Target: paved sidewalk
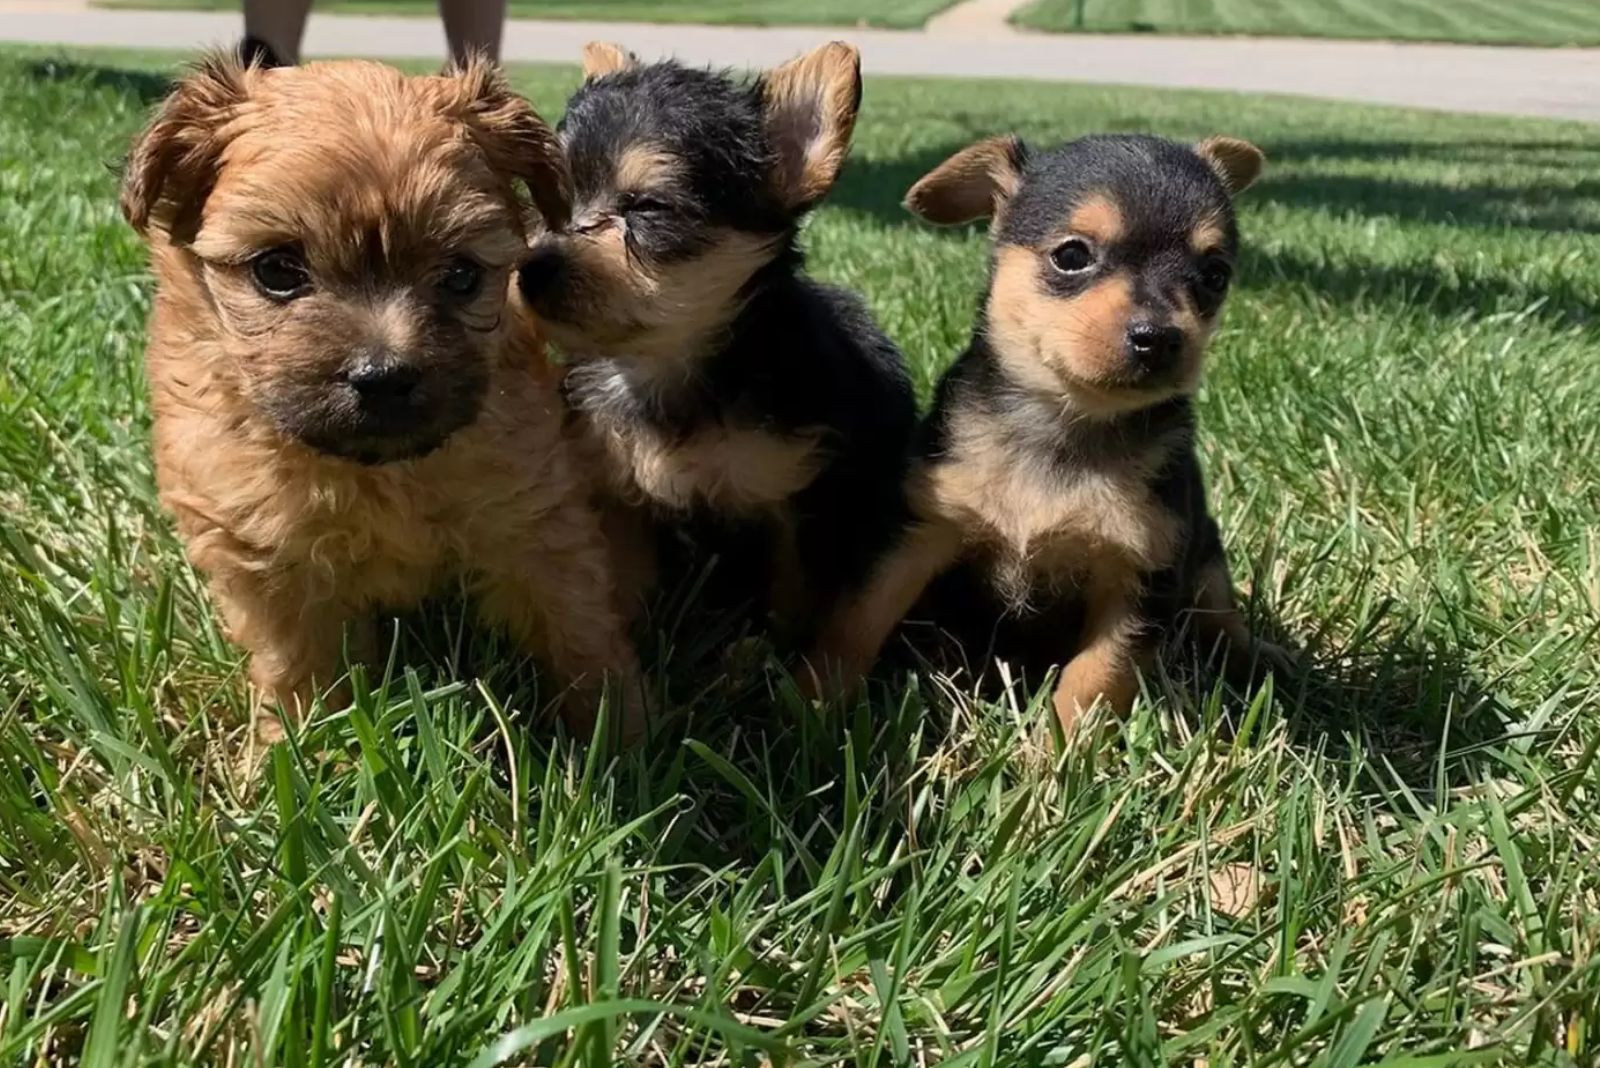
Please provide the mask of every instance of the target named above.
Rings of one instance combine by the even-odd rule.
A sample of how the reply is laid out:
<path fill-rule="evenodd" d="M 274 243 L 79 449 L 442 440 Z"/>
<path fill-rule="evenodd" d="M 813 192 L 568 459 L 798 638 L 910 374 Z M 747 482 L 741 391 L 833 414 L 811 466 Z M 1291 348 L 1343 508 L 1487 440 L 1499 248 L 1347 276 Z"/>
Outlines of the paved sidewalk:
<path fill-rule="evenodd" d="M 691 62 L 735 66 L 767 66 L 837 36 L 860 46 L 867 73 L 1013 78 L 1279 93 L 1470 112 L 1548 116 L 1600 122 L 1600 49 L 1537 49 L 1318 40 L 1026 34 L 981 17 L 939 21 L 922 31 L 803 27 L 771 28 L 516 20 L 506 25 L 505 60 L 575 62 L 582 44 L 595 38 L 616 41 L 648 57 L 672 55 Z M 222 12 L 89 9 L 78 0 L 0 0 L 0 40 L 187 50 L 234 41 L 241 30 L 238 15 Z M 304 53 L 390 57 L 442 57 L 446 52 L 437 18 L 369 17 L 312 13 Z"/>

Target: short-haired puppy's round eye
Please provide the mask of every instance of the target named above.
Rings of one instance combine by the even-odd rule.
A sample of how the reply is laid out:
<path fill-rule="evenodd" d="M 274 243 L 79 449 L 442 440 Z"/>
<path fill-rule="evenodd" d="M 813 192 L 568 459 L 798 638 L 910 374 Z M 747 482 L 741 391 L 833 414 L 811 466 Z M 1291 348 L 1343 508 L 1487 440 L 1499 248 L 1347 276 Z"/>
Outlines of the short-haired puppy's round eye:
<path fill-rule="evenodd" d="M 1227 261 L 1217 256 L 1210 256 L 1201 262 L 1199 280 L 1202 287 L 1213 294 L 1220 295 L 1226 291 L 1231 281 L 1232 267 Z"/>
<path fill-rule="evenodd" d="M 1066 274 L 1077 274 L 1088 270 L 1096 264 L 1096 256 L 1091 244 L 1082 238 L 1073 237 L 1068 239 L 1051 251 L 1050 258 L 1054 268 Z"/>
<path fill-rule="evenodd" d="M 292 248 L 280 247 L 268 250 L 256 256 L 251 262 L 252 275 L 256 285 L 269 298 L 280 301 L 288 301 L 304 294 L 310 287 L 310 274 L 300 254 Z"/>
<path fill-rule="evenodd" d="M 462 299 L 470 298 L 478 292 L 483 278 L 483 268 L 475 262 L 464 257 L 458 257 L 452 260 L 441 277 L 439 284 L 442 290 L 451 296 Z"/>

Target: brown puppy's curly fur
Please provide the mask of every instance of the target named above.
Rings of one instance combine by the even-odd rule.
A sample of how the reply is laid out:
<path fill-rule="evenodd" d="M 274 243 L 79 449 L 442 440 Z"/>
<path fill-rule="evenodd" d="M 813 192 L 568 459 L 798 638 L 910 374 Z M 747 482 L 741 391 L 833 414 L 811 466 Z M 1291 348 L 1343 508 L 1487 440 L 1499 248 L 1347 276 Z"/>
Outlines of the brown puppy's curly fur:
<path fill-rule="evenodd" d="M 526 246 L 524 211 L 512 183 L 521 178 L 542 214 L 564 220 L 570 182 L 549 130 L 488 66 L 476 65 L 443 77 L 408 78 L 376 63 L 337 63 L 263 71 L 214 58 L 178 85 L 134 147 L 124 184 L 123 212 L 150 241 L 158 287 L 147 352 L 159 488 L 233 638 L 251 653 L 251 679 L 292 712 L 337 678 L 344 639 L 353 657 L 373 652 L 372 609 L 409 606 L 455 579 L 466 585 L 488 621 L 502 626 L 574 689 L 573 711 L 590 710 L 606 676 L 621 683 L 624 735 L 641 730 L 635 659 L 616 608 L 597 519 L 563 445 L 559 394 L 531 319 L 507 290 L 512 267 Z"/>

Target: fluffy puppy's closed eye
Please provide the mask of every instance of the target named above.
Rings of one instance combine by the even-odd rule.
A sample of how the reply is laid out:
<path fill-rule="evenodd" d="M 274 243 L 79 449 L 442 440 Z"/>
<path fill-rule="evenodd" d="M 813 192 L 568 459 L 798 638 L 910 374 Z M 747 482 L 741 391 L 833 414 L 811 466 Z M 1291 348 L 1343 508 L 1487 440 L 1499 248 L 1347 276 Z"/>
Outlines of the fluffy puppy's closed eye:
<path fill-rule="evenodd" d="M 555 386 L 526 313 L 510 296 L 510 272 L 525 249 L 529 210 L 517 187 L 554 226 L 566 222 L 571 182 L 551 131 L 491 66 L 477 62 L 443 76 L 411 78 L 377 63 L 333 63 L 267 70 L 208 59 L 168 97 L 130 154 L 121 200 L 126 217 L 150 242 L 158 287 L 147 355 L 155 415 L 154 440 L 161 492 L 234 637 L 252 653 L 252 677 L 268 696 L 301 708 L 335 677 L 345 626 L 353 653 L 370 652 L 372 609 L 407 607 L 454 576 L 476 591 L 481 609 L 569 682 L 593 689 L 608 673 L 631 677 L 634 660 L 613 607 L 598 525 L 563 451 Z"/>

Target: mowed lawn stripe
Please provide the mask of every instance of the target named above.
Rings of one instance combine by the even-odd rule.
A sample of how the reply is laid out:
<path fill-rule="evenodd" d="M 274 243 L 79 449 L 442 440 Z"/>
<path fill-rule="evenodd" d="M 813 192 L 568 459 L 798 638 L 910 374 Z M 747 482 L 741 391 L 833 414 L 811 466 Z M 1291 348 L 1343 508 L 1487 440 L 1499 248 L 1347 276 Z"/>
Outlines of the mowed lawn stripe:
<path fill-rule="evenodd" d="M 1035 0 L 1012 16 L 1018 26 L 1049 31 L 1150 32 L 1181 34 L 1239 34 L 1434 41 L 1489 44 L 1567 46 L 1600 44 L 1600 8 L 1583 0 L 1530 0 L 1526 3 L 1498 4 L 1490 0 L 1394 0 L 1388 4 L 1367 0 L 1082 0 L 1083 25 L 1078 25 L 1079 0 Z"/>

